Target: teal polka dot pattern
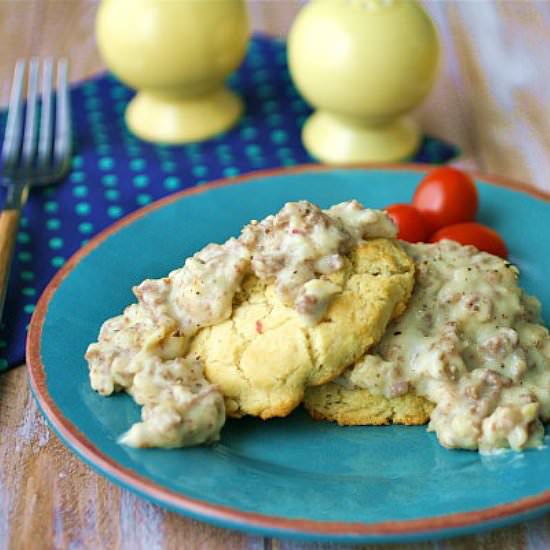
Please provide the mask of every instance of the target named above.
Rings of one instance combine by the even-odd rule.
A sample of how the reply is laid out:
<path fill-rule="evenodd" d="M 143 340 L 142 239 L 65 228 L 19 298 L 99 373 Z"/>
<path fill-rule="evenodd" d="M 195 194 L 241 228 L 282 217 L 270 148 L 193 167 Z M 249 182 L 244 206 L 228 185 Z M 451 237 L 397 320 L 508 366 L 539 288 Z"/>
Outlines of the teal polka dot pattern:
<path fill-rule="evenodd" d="M 136 203 L 141 206 L 148 205 L 151 201 L 152 203 L 152 198 L 150 194 L 140 193 L 136 198 Z"/>
<path fill-rule="evenodd" d="M 253 49 L 249 55 L 248 62 L 251 67 L 258 67 L 262 65 L 263 63 L 262 56 L 258 53 L 256 53 Z"/>
<path fill-rule="evenodd" d="M 82 182 L 85 180 L 85 173 L 80 171 L 75 171 L 70 174 L 69 179 L 72 183 L 73 182 L 77 183 Z"/>
<path fill-rule="evenodd" d="M 59 230 L 61 226 L 61 222 L 59 219 L 55 218 L 51 218 L 46 221 L 46 225 L 47 229 L 55 231 L 55 230 Z"/>
<path fill-rule="evenodd" d="M 282 130 L 275 130 L 271 132 L 270 137 L 273 142 L 278 145 L 284 144 L 288 141 L 289 137 L 286 131 Z"/>
<path fill-rule="evenodd" d="M 187 151 L 187 152 L 194 153 L 200 153 L 202 150 L 202 145 L 199 143 L 191 143 L 186 147 Z"/>
<path fill-rule="evenodd" d="M 59 208 L 59 204 L 55 201 L 47 201 L 44 205 L 44 210 L 45 212 L 50 214 L 58 212 Z"/>
<path fill-rule="evenodd" d="M 283 122 L 283 118 L 281 114 L 277 113 L 272 113 L 267 117 L 267 121 L 270 126 L 278 126 Z"/>
<path fill-rule="evenodd" d="M 164 179 L 164 187 L 168 190 L 173 191 L 179 189 L 181 186 L 181 182 L 179 178 L 174 176 L 171 176 Z"/>
<path fill-rule="evenodd" d="M 204 142 L 179 146 L 146 143 L 130 133 L 125 123 L 124 113 L 133 92 L 109 74 L 75 86 L 71 91 L 75 151 L 67 179 L 56 185 L 38 189 L 31 194 L 21 222 L 9 285 L 4 328 L 0 329 L 0 342 L 8 343 L 0 348 L 0 367 L 23 362 L 26 331 L 36 301 L 48 282 L 75 252 L 97 233 L 127 214 L 167 195 L 220 178 L 232 178 L 254 170 L 313 162 L 301 144 L 301 129 L 311 110 L 292 85 L 287 69 L 285 44 L 280 41 L 255 36 L 251 41 L 247 56 L 239 70 L 228 80 L 245 101 L 245 113 L 235 127 Z M 427 137 L 417 157 L 418 161 L 442 163 L 455 154 L 454 147 Z M 4 135 L 5 113 L 0 113 L 0 135 Z"/>
<path fill-rule="evenodd" d="M 19 231 L 17 238 L 17 241 L 22 244 L 26 244 L 30 242 L 31 239 L 29 233 L 28 233 L 24 231 Z"/>
<path fill-rule="evenodd" d="M 102 143 L 98 145 L 97 146 L 97 150 L 98 154 L 102 155 L 106 155 L 111 154 L 112 150 L 111 146 L 107 143 Z"/>
<path fill-rule="evenodd" d="M 234 157 L 231 155 L 226 154 L 222 154 L 217 156 L 221 164 L 226 164 L 224 165 L 231 164 L 233 161 L 234 163 Z"/>
<path fill-rule="evenodd" d="M 78 169 L 82 167 L 83 165 L 83 157 L 79 155 L 75 155 L 72 159 L 72 168 L 74 169 Z"/>
<path fill-rule="evenodd" d="M 59 256 L 55 256 L 51 258 L 51 265 L 55 268 L 60 268 L 65 263 L 65 259 L 63 257 Z"/>
<path fill-rule="evenodd" d="M 258 132 L 255 128 L 251 127 L 244 127 L 241 131 L 240 133 L 243 140 L 252 140 L 256 137 Z"/>
<path fill-rule="evenodd" d="M 124 98 L 126 97 L 128 92 L 126 88 L 122 86 L 118 85 L 111 87 L 111 92 L 110 94 L 113 99 L 119 99 Z"/>
<path fill-rule="evenodd" d="M 105 198 L 110 201 L 115 201 L 119 199 L 120 198 L 120 194 L 119 190 L 115 189 L 107 189 L 104 194 Z"/>
<path fill-rule="evenodd" d="M 292 110 L 298 112 L 302 112 L 310 110 L 305 102 L 305 101 L 300 98 L 293 100 L 290 105 Z"/>
<path fill-rule="evenodd" d="M 60 237 L 54 237 L 49 240 L 49 247 L 54 250 L 58 250 L 62 248 L 63 246 L 63 239 Z"/>
<path fill-rule="evenodd" d="M 92 123 L 94 123 L 103 119 L 103 113 L 100 111 L 94 111 L 88 113 L 88 120 Z"/>
<path fill-rule="evenodd" d="M 82 92 L 85 97 L 87 97 L 96 93 L 98 89 L 98 86 L 96 82 L 91 81 L 91 82 L 84 83 L 82 87 Z"/>
<path fill-rule="evenodd" d="M 173 172 L 177 169 L 177 164 L 173 161 L 165 161 L 161 163 L 161 167 L 163 171 L 168 172 Z"/>
<path fill-rule="evenodd" d="M 115 205 L 108 207 L 107 212 L 107 213 L 109 217 L 114 219 L 119 218 L 123 215 L 123 211 L 121 207 L 117 205 Z"/>
<path fill-rule="evenodd" d="M 95 141 L 97 146 L 98 145 L 107 144 L 108 142 L 108 137 L 106 134 L 97 132 L 94 135 L 94 141 Z M 108 170 L 108 169 L 112 168 L 112 164 L 110 164 L 110 160 L 112 163 L 112 159 L 108 158 L 110 159 L 101 164 L 105 167 L 103 167 L 104 170 Z"/>
<path fill-rule="evenodd" d="M 220 144 L 215 147 L 215 151 L 217 155 L 231 154 L 231 147 L 227 144 Z"/>
<path fill-rule="evenodd" d="M 86 109 L 91 110 L 99 109 L 101 104 L 101 103 L 98 97 L 94 96 L 90 97 L 84 101 L 84 105 Z"/>
<path fill-rule="evenodd" d="M 260 146 L 256 144 L 250 144 L 252 145 L 247 145 L 245 148 L 245 152 L 248 156 L 253 158 L 262 156 L 262 150 Z"/>
<path fill-rule="evenodd" d="M 73 188 L 73 195 L 78 198 L 82 198 L 87 196 L 88 194 L 88 187 L 84 185 L 78 185 Z"/>
<path fill-rule="evenodd" d="M 144 170 L 146 166 L 146 162 L 145 159 L 141 158 L 136 158 L 132 160 L 131 160 L 129 164 L 131 170 L 138 171 Z"/>
<path fill-rule="evenodd" d="M 277 102 L 275 101 L 267 101 L 262 105 L 262 110 L 266 113 L 272 113 L 277 112 L 277 111 L 279 107 Z"/>
<path fill-rule="evenodd" d="M 109 170 L 113 168 L 114 164 L 114 162 L 113 158 L 109 157 L 103 157 L 99 159 L 98 163 L 98 167 L 102 170 Z"/>
<path fill-rule="evenodd" d="M 235 166 L 231 166 L 226 168 L 223 170 L 223 175 L 226 177 L 234 177 L 240 174 L 240 170 L 236 167 Z"/>
<path fill-rule="evenodd" d="M 203 161 L 202 156 L 200 152 L 196 152 L 191 151 L 187 152 L 187 156 L 191 161 L 193 163 L 201 162 Z"/>
<path fill-rule="evenodd" d="M 265 84 L 266 85 L 261 85 L 257 87 L 257 92 L 259 97 L 262 98 L 266 98 L 270 97 L 274 95 L 274 89 L 271 85 Z"/>
<path fill-rule="evenodd" d="M 134 176 L 133 179 L 133 183 L 136 188 L 141 189 L 147 187 L 149 184 L 149 177 L 145 174 L 139 174 L 141 175 Z"/>
<path fill-rule="evenodd" d="M 290 156 L 292 156 L 292 150 L 286 147 L 280 147 L 279 149 L 278 147 L 277 156 L 280 158 L 284 158 Z"/>
<path fill-rule="evenodd" d="M 101 180 L 102 184 L 107 187 L 111 187 L 117 185 L 118 181 L 118 177 L 116 175 L 112 174 L 107 174 L 103 176 L 102 175 Z"/>
<path fill-rule="evenodd" d="M 266 69 L 260 69 L 253 72 L 251 78 L 253 82 L 258 83 L 264 82 L 270 78 L 270 72 Z"/>
<path fill-rule="evenodd" d="M 75 205 L 75 212 L 80 216 L 87 216 L 91 211 L 91 207 L 90 203 L 86 202 L 80 202 Z"/>
<path fill-rule="evenodd" d="M 78 229 L 80 233 L 87 234 L 87 235 L 93 233 L 94 229 L 94 225 L 90 222 L 83 222 L 78 225 Z"/>

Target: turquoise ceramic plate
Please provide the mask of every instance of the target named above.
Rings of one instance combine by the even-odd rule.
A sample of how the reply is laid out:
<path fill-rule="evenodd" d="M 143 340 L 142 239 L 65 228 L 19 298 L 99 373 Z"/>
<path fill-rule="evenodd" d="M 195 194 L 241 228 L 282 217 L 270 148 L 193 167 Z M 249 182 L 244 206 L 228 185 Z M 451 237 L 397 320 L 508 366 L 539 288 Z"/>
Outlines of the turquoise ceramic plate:
<path fill-rule="evenodd" d="M 243 224 L 278 210 L 286 201 L 306 198 L 325 206 L 355 197 L 372 208 L 409 200 L 426 167 L 406 167 L 366 169 L 326 169 L 305 166 L 296 170 L 264 173 L 206 186 L 170 198 L 141 211 L 96 238 L 64 267 L 43 295 L 31 325 L 28 348 L 31 384 L 42 410 L 65 443 L 93 467 L 121 485 L 172 510 L 225 527 L 275 536 L 344 541 L 409 541 L 469 533 L 526 519 L 550 508 L 550 448 L 485 457 L 472 452 L 445 450 L 424 427 L 343 427 L 311 421 L 300 409 L 288 418 L 264 422 L 253 419 L 227 422 L 221 442 L 213 446 L 180 450 L 133 450 L 117 444 L 116 438 L 138 419 L 139 410 L 125 394 L 106 399 L 90 391 L 83 353 L 105 319 L 119 313 L 133 298 L 130 287 L 147 277 L 158 277 L 181 265 L 184 258 L 211 241 L 220 242 L 237 233 Z M 550 225 L 549 205 L 542 198 L 496 184 L 491 178 L 478 177 L 481 200 L 480 219 L 498 230 L 507 239 L 512 259 L 521 267 L 523 285 L 541 298 L 549 321 Z"/>

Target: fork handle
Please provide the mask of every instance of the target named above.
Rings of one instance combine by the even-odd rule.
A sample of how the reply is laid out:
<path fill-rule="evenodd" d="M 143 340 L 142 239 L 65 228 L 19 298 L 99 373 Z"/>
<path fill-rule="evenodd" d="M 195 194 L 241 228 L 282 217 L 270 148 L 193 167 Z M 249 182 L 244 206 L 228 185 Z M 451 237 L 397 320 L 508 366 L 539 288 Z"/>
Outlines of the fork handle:
<path fill-rule="evenodd" d="M 1 319 L 7 287 L 17 232 L 19 224 L 20 212 L 19 208 L 3 210 L 0 214 L 0 319 Z"/>

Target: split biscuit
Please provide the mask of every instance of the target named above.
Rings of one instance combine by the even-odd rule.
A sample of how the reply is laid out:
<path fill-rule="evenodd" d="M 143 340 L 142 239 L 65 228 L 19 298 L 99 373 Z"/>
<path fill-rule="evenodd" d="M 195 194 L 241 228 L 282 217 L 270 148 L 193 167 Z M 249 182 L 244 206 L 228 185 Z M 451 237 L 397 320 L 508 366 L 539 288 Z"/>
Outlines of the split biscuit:
<path fill-rule="evenodd" d="M 389 239 L 372 239 L 359 244 L 348 254 L 343 269 L 322 278 L 341 287 L 342 291 L 334 297 L 321 321 L 314 325 L 307 325 L 294 308 L 282 304 L 273 286 L 252 275 L 247 276 L 234 300 L 232 315 L 227 321 L 202 329 L 192 341 L 190 353 L 204 364 L 206 378 L 217 386 L 225 397 L 227 414 L 234 417 L 249 415 L 258 416 L 263 419 L 286 416 L 302 402 L 306 388 L 328 383 L 363 356 L 367 350 L 380 340 L 389 322 L 404 311 L 411 294 L 414 283 L 414 263 L 404 251 L 399 242 Z"/>

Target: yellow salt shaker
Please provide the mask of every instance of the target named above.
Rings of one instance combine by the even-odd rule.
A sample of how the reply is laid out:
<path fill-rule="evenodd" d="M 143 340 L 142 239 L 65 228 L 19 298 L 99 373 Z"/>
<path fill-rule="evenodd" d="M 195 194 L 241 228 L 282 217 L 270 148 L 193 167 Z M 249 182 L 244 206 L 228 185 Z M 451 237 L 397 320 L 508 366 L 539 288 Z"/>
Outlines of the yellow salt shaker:
<path fill-rule="evenodd" d="M 302 134 L 304 145 L 312 155 L 327 163 L 349 163 L 402 160 L 413 154 L 419 145 L 421 136 L 418 126 L 406 115 L 423 100 L 433 85 L 437 70 L 439 51 L 438 37 L 432 22 L 417 0 L 312 0 L 298 15 L 289 34 L 288 53 L 290 71 L 297 88 L 316 111 L 306 122 Z"/>
<path fill-rule="evenodd" d="M 238 67 L 244 57 L 249 37 L 249 23 L 244 0 L 102 0 L 96 19 L 96 37 L 98 46 L 108 67 L 124 82 L 138 90 L 136 97 L 130 102 L 126 112 L 126 121 L 130 129 L 141 138 L 150 141 L 175 144 L 203 140 L 228 129 L 239 119 L 243 109 L 242 101 L 224 85 L 226 77 Z"/>

